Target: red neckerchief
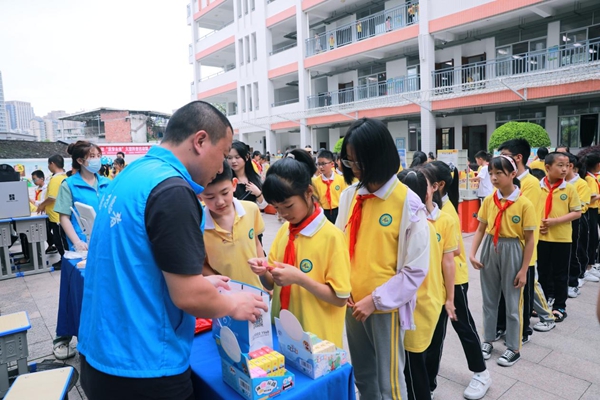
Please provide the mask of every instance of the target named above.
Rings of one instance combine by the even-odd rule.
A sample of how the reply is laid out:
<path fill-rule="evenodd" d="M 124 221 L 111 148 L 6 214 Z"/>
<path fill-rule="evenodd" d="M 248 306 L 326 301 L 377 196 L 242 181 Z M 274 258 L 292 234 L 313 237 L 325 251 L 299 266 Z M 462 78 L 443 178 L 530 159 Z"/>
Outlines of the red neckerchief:
<path fill-rule="evenodd" d="M 331 189 L 331 186 L 333 182 L 333 180 L 325 179 L 322 178 L 323 184 L 324 182 L 327 186 L 327 189 L 325 194 L 325 198 L 327 199 L 330 209 L 329 207 L 330 211 L 332 208 Z M 335 180 L 335 176 L 334 174 L 334 178 Z"/>
<path fill-rule="evenodd" d="M 314 221 L 319 214 L 320 210 L 318 203 L 314 203 L 314 209 L 313 213 L 299 224 L 295 225 L 289 224 L 288 242 L 285 249 L 283 262 L 296 267 L 296 254 L 294 242 L 297 235 L 312 222 Z M 290 300 L 291 289 L 291 285 L 281 287 L 280 297 L 281 309 L 288 309 Z"/>
<path fill-rule="evenodd" d="M 497 246 L 501 226 L 502 216 L 504 212 L 510 205 L 514 204 L 514 201 L 506 200 L 503 206 L 499 198 L 499 191 L 495 191 L 497 192 L 493 196 L 494 202 L 497 207 L 499 211 L 496 217 L 494 225 L 495 230 L 493 239 L 494 247 L 498 247 Z"/>
<path fill-rule="evenodd" d="M 554 190 L 560 186 L 563 182 L 564 181 L 563 179 L 559 180 L 556 184 L 552 185 L 550 185 L 549 181 L 547 176 L 545 177 L 544 178 L 544 182 L 549 191 L 549 193 L 546 199 L 545 208 L 544 219 L 547 219 L 552 209 L 553 195 Z"/>

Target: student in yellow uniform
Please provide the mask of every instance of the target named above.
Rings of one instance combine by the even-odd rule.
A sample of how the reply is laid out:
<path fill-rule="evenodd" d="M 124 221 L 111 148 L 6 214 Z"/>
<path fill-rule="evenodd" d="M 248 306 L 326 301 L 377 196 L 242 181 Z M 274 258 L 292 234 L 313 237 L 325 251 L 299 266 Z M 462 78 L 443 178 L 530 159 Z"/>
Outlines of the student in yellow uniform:
<path fill-rule="evenodd" d="M 540 147 L 537 151 L 537 158 L 529 164 L 529 168 L 533 170 L 534 169 L 540 169 L 545 171 L 545 157 L 549 154 L 548 149 L 544 147 Z"/>
<path fill-rule="evenodd" d="M 287 309 L 296 316 L 305 331 L 310 331 L 322 339 L 331 341 L 341 348 L 346 304 L 350 295 L 350 265 L 344 239 L 343 233 L 327 220 L 321 208 L 314 200 L 311 179 L 316 169 L 312 157 L 304 150 L 299 149 L 291 151 L 289 156 L 273 164 L 270 168 L 263 186 L 263 192 L 266 199 L 287 222 L 279 230 L 271 246 L 268 261 L 262 258 L 255 258 L 248 260 L 253 272 L 259 275 L 264 286 L 268 289 L 274 288 L 272 309 L 274 318 L 279 315 L 280 310 Z"/>
<path fill-rule="evenodd" d="M 471 381 L 465 391 L 465 395 L 473 388 L 478 389 L 478 393 L 485 392 L 491 383 L 491 378 L 482 355 L 480 338 L 475 327 L 475 322 L 470 311 L 468 301 L 468 265 L 466 261 L 466 255 L 457 211 L 459 196 L 459 174 L 457 169 L 451 170 L 448 165 L 440 161 L 436 161 L 427 164 L 425 168 L 430 170 L 434 178 L 434 189 L 438 191 L 442 199 L 442 210 L 452 217 L 455 234 L 458 240 L 460 254 L 454 257 L 455 266 L 454 301 L 456 320 L 451 320 L 452 326 L 460 339 L 469 369 L 473 374 Z M 430 347 L 427 353 L 427 367 L 431 393 L 437 386 L 437 378 L 443 348 L 448 318 L 445 308 L 442 308 L 440 318 Z"/>
<path fill-rule="evenodd" d="M 568 297 L 575 298 L 579 296 L 581 292 L 579 286 L 579 279 L 583 279 L 585 275 L 588 262 L 588 243 L 589 231 L 587 210 L 591 197 L 591 191 L 585 180 L 578 175 L 579 165 L 579 159 L 571 153 L 566 153 L 569 159 L 569 163 L 566 177 L 566 181 L 574 186 L 581 202 L 581 218 L 572 221 L 572 239 L 569 270 Z"/>
<path fill-rule="evenodd" d="M 537 228 L 538 214 L 532 203 L 525 197 L 520 195 L 517 176 L 518 170 L 515 162 L 510 156 L 502 155 L 492 159 L 490 163 L 490 175 L 493 185 L 498 189 L 491 195 L 486 197 L 478 213 L 479 226 L 474 236 L 469 258 L 475 269 L 480 270 L 483 303 L 484 341 L 481 348 L 485 359 L 490 359 L 493 347 L 491 343 L 496 338 L 497 307 L 501 291 L 504 295 L 507 319 L 506 330 L 506 350 L 497 361 L 498 365 L 506 367 L 512 366 L 519 360 L 522 343 L 522 326 L 523 288 L 527 279 L 527 274 L 535 245 L 534 232 Z M 484 240 L 480 258 L 476 259 L 476 252 Z"/>
<path fill-rule="evenodd" d="M 321 174 L 312 178 L 312 183 L 316 193 L 317 197 L 326 217 L 330 222 L 335 223 L 338 213 L 339 198 L 341 193 L 347 186 L 342 175 L 338 175 L 335 171 L 335 165 L 333 153 L 327 150 L 321 150 L 317 156 L 317 166 Z"/>
<path fill-rule="evenodd" d="M 430 170 L 425 169 L 415 170 L 408 169 L 399 174 L 397 178 L 416 193 L 426 205 L 430 230 L 430 242 L 438 245 L 431 245 L 429 269 L 427 276 L 417 292 L 417 305 L 414 312 L 416 330 L 410 330 L 406 332 L 404 342 L 406 353 L 406 365 L 404 371 L 407 387 L 409 400 L 427 399 L 430 394 L 426 363 L 426 352 L 429 346 L 439 319 L 441 308 L 445 306 L 446 310 L 452 319 L 456 319 L 454 311 L 454 253 L 458 254 L 458 242 L 454 229 L 452 217 L 440 210 L 441 200 L 438 193 L 434 189 L 426 175 Z"/>
<path fill-rule="evenodd" d="M 396 176 L 400 161 L 394 141 L 385 124 L 377 120 L 364 118 L 355 122 L 346 133 L 341 150 L 344 178 L 349 185 L 356 177 L 360 182 L 351 186 L 342 193 L 336 225 L 345 232 L 350 255 L 352 274 L 352 293 L 346 318 L 346 326 L 349 348 L 354 364 L 355 380 L 362 399 L 408 399 L 404 375 L 405 355 L 403 338 L 405 331 L 414 329 L 413 311 L 416 305 L 417 290 L 427 275 L 430 253 L 430 234 L 424 205 L 416 194 L 399 182 Z"/>
<path fill-rule="evenodd" d="M 264 255 L 263 249 L 258 237 L 264 230 L 264 223 L 259 209 L 255 202 L 234 199 L 234 194 L 237 182 L 228 163 L 224 160 L 223 167 L 223 172 L 217 175 L 210 184 L 208 184 L 200 196 L 205 205 L 203 215 L 205 222 L 204 240 L 206 253 L 205 262 L 202 273 L 206 276 L 218 274 L 259 288 L 263 287 L 260 280 L 247 266 L 247 260 Z"/>
<path fill-rule="evenodd" d="M 552 307 L 556 322 L 561 322 L 567 317 L 566 308 L 566 302 L 568 295 L 568 279 L 569 257 L 572 238 L 572 232 L 571 221 L 581 218 L 581 203 L 575 187 L 565 181 L 569 160 L 567 154 L 554 152 L 549 154 L 545 159 L 547 176 L 540 182 L 543 192 L 542 201 L 545 206 L 540 228 L 540 239 L 538 245 L 538 267 L 539 281 L 547 297 L 553 296 L 554 300 Z"/>
<path fill-rule="evenodd" d="M 591 192 L 590 202 L 587 213 L 588 213 L 589 238 L 588 245 L 588 263 L 583 281 L 580 282 L 582 285 L 585 281 L 598 282 L 597 276 L 600 276 L 600 270 L 596 268 L 595 264 L 597 259 L 597 252 L 599 240 L 598 235 L 598 230 L 592 228 L 598 226 L 598 208 L 600 200 L 600 184 L 596 179 L 595 175 L 600 169 L 600 153 L 595 152 L 591 152 L 584 155 L 580 158 L 581 166 L 580 175 L 583 176 Z"/>

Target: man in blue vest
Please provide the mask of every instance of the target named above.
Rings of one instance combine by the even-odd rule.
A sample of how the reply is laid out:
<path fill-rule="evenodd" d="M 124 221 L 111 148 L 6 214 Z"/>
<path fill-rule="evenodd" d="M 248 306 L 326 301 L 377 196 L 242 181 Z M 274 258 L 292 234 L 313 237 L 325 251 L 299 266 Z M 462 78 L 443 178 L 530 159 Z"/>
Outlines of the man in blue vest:
<path fill-rule="evenodd" d="M 216 287 L 227 287 L 227 277 L 205 277 L 201 275 L 205 252 L 201 225 L 202 211 L 196 196 L 222 169 L 222 164 L 231 147 L 233 130 L 227 118 L 210 104 L 196 100 L 180 109 L 170 118 L 161 146 L 155 146 L 142 158 L 130 164 L 107 188 L 100 201 L 89 248 L 79 332 L 79 349 L 81 356 L 81 382 L 88 399 L 192 399 L 193 393 L 189 361 L 196 317 L 215 318 L 228 315 L 235 319 L 254 321 L 267 306 L 258 296 L 244 294 L 220 295 Z"/>

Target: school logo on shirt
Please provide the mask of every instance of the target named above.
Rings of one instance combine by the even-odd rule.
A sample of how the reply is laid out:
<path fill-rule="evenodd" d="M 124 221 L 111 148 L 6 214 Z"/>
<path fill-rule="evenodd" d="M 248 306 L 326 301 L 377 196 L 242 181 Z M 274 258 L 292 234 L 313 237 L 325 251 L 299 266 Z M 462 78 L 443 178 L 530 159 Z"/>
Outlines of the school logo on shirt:
<path fill-rule="evenodd" d="M 338 185 L 336 185 L 335 188 L 335 190 L 339 191 L 340 190 L 340 186 Z"/>
<path fill-rule="evenodd" d="M 385 227 L 389 226 L 392 222 L 392 216 L 388 214 L 384 214 L 380 217 L 379 221 L 380 225 L 384 226 Z"/>
<path fill-rule="evenodd" d="M 441 240 L 441 235 L 438 233 L 436 233 L 437 241 L 440 242 Z"/>
<path fill-rule="evenodd" d="M 254 239 L 254 230 L 253 228 L 251 229 L 250 230 L 248 235 L 250 239 Z"/>
<path fill-rule="evenodd" d="M 518 216 L 513 216 L 512 218 L 512 222 L 515 223 L 515 224 L 520 222 L 521 220 L 522 219 Z"/>
<path fill-rule="evenodd" d="M 566 200 L 568 196 L 565 194 L 561 194 L 560 197 L 560 199 L 564 201 L 565 200 Z"/>
<path fill-rule="evenodd" d="M 311 271 L 313 267 L 313 265 L 311 261 L 307 259 L 303 259 L 300 263 L 300 270 L 305 273 L 307 273 Z"/>

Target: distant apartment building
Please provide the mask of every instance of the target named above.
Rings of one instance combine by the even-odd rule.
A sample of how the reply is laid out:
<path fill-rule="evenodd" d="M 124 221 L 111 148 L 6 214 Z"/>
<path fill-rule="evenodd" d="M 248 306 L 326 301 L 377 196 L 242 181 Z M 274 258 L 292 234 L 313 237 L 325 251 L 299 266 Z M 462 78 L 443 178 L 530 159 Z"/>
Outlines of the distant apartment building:
<path fill-rule="evenodd" d="M 600 109 L 600 3 L 596 0 L 423 0 L 419 1 L 387 0 L 192 0 L 188 6 L 187 24 L 192 28 L 189 61 L 193 66 L 192 99 L 200 99 L 219 105 L 233 123 L 236 137 L 258 150 L 274 152 L 293 146 L 332 147 L 354 120 L 363 117 L 379 118 L 386 123 L 398 146 L 410 150 L 468 149 L 470 157 L 486 146 L 492 132 L 506 121 L 527 121 L 539 124 L 547 130 L 553 145 L 566 144 L 573 148 L 597 144 Z"/>
<path fill-rule="evenodd" d="M 35 116 L 33 108 L 29 102 L 17 101 L 6 101 L 6 106 L 9 123 L 9 130 L 13 132 L 22 133 L 27 133 L 31 134 L 30 122 Z"/>
<path fill-rule="evenodd" d="M 35 136 L 37 141 L 44 141 L 48 140 L 45 121 L 39 117 L 35 117 L 30 120 L 30 134 Z"/>
<path fill-rule="evenodd" d="M 0 70 L 0 132 L 8 132 L 8 123 L 4 97 L 2 74 Z"/>
<path fill-rule="evenodd" d="M 59 119 L 68 115 L 64 110 L 50 111 L 43 119 L 45 124 L 47 139 L 51 141 L 83 139 L 84 137 L 84 128 L 85 124 L 82 122 L 63 120 Z"/>

